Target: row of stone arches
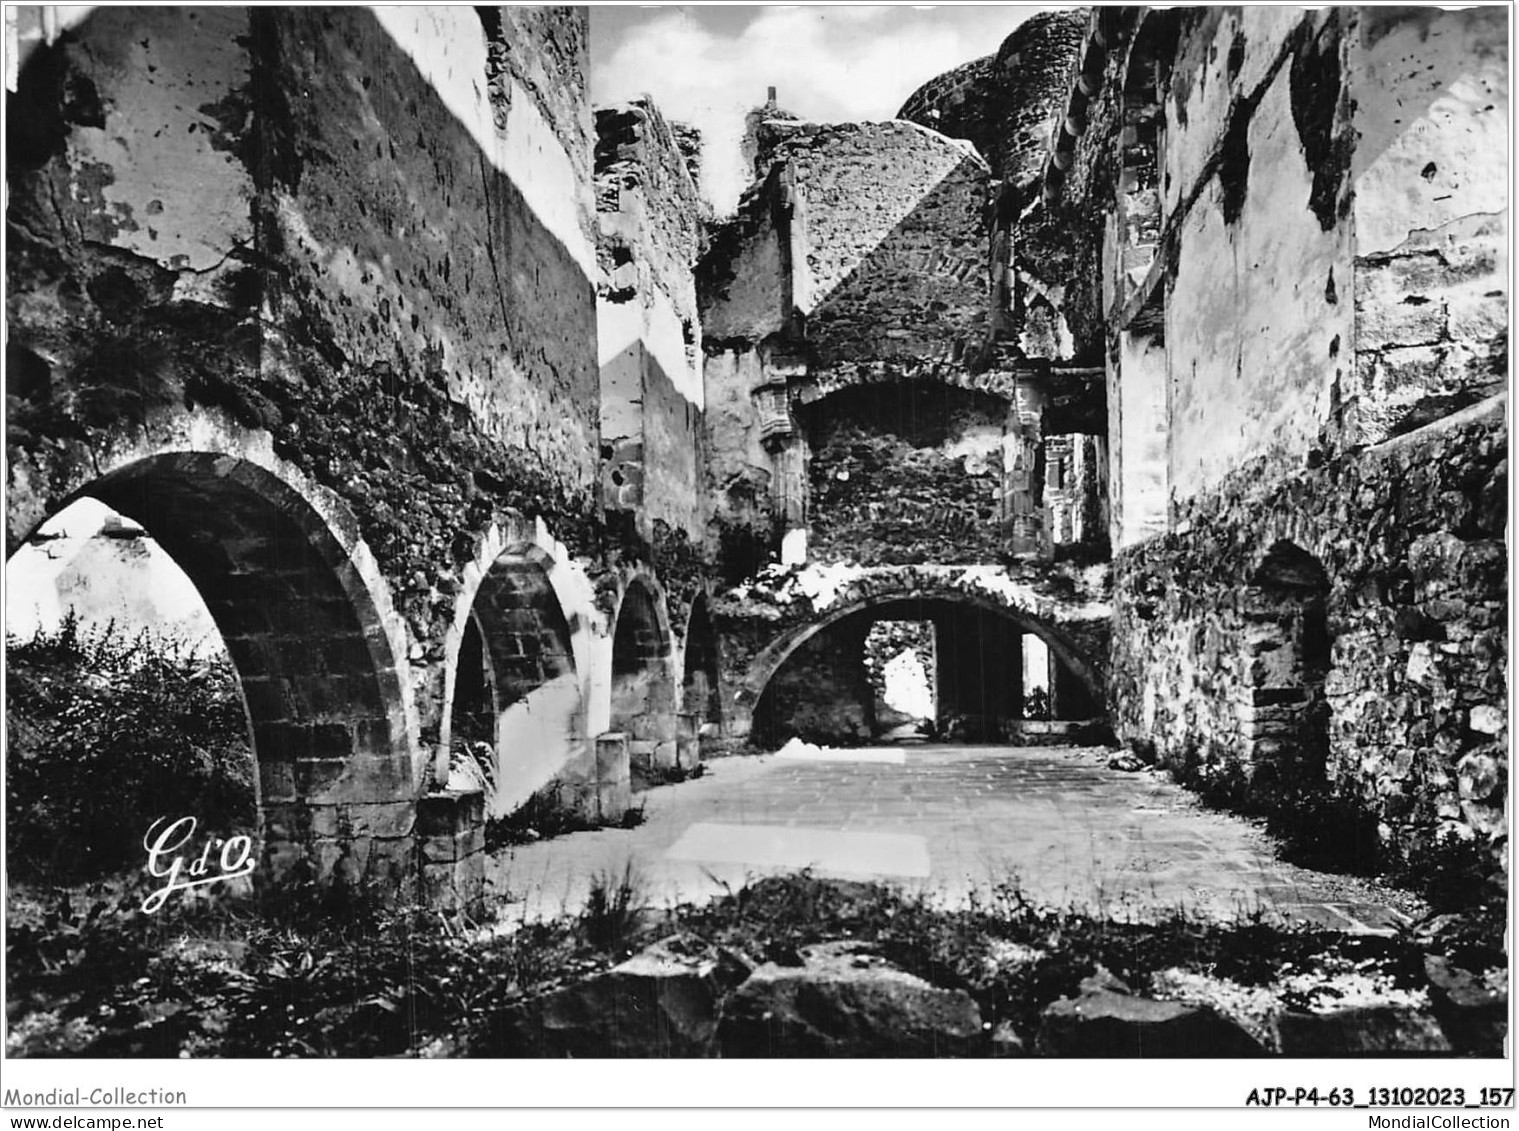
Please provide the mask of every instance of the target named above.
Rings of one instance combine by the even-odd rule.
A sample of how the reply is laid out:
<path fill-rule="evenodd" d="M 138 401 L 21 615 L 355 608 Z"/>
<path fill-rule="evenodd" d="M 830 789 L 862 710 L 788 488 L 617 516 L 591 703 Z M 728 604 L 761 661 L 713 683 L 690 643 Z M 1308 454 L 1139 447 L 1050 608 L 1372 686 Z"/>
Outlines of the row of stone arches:
<path fill-rule="evenodd" d="M 442 752 L 484 745 L 492 762 L 486 769 L 489 814 L 502 816 L 546 784 L 577 775 L 593 776 L 590 743 L 608 733 L 625 736 L 630 763 L 646 782 L 651 772 L 693 765 L 698 751 L 692 742 L 699 724 L 720 725 L 721 709 L 716 660 L 718 649 L 704 595 L 698 592 L 687 612 L 683 642 L 672 632 L 664 594 L 652 576 L 636 574 L 623 582 L 611 617 L 609 661 L 601 658 L 597 631 L 590 625 L 584 595 L 573 592 L 573 582 L 554 584 L 564 562 L 532 542 L 517 540 L 501 551 L 484 572 L 471 600 L 461 603 L 462 615 L 440 740 Z"/>
<path fill-rule="evenodd" d="M 102 465 L 50 480 L 14 466 L 7 521 L 12 556 L 49 518 L 90 497 L 138 524 L 184 573 L 203 599 L 238 678 L 254 759 L 265 878 L 277 879 L 307 868 L 317 877 L 398 882 L 413 876 L 429 819 L 418 822 L 419 803 L 448 784 L 448 747 L 457 740 L 484 744 L 493 757 L 490 808 L 496 812 L 561 779 L 595 778 L 597 736 L 621 727 L 633 740 L 675 744 L 687 694 L 704 723 L 720 720 L 716 642 L 702 593 L 684 610 L 685 643 L 672 639 L 664 596 L 652 576 L 618 578 L 618 599 L 609 616 L 589 579 L 539 523 L 485 536 L 478 566 L 466 570 L 454 623 L 440 647 L 413 638 L 392 604 L 387 581 L 341 500 L 274 454 L 268 440 L 197 412 L 160 431 L 157 447 L 124 445 Z M 462 846 L 471 842 L 468 828 L 449 833 Z"/>

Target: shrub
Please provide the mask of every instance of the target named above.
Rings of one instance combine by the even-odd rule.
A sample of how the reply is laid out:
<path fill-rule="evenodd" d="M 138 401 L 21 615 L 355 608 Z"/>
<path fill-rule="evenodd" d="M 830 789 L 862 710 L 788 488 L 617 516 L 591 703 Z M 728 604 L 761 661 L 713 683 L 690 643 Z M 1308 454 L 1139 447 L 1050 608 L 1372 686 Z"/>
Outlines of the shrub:
<path fill-rule="evenodd" d="M 1445 912 L 1462 911 L 1488 905 L 1502 906 L 1507 898 L 1500 864 L 1495 861 L 1495 848 L 1481 836 L 1463 837 L 1449 831 L 1437 838 L 1416 842 L 1407 855 L 1392 871 L 1394 881 L 1419 891 L 1434 911 Z"/>
<path fill-rule="evenodd" d="M 71 613 L 55 631 L 40 630 L 30 641 L 7 641 L 7 720 L 10 737 L 7 753 L 8 849 L 10 867 L 20 874 L 60 880 L 97 876 L 142 861 L 144 832 L 159 817 L 196 816 L 201 833 L 246 829 L 256 821 L 253 763 L 237 678 L 227 658 L 203 660 L 181 642 L 145 633 L 128 641 L 111 625 L 97 631 L 84 631 Z"/>
<path fill-rule="evenodd" d="M 637 934 L 645 904 L 644 880 L 636 871 L 630 858 L 619 877 L 604 871 L 593 877 L 586 905 L 579 918 L 577 934 L 586 944 L 603 953 L 612 953 L 620 950 Z"/>

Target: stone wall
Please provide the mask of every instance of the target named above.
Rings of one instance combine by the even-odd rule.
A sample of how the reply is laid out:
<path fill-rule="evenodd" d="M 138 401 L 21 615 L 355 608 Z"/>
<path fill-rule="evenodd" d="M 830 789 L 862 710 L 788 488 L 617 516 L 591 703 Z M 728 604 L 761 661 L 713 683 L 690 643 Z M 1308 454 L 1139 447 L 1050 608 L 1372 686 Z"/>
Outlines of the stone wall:
<path fill-rule="evenodd" d="M 1508 338 L 1508 211 L 1506 161 L 1510 146 L 1506 14 L 1495 9 L 1393 15 L 1369 8 L 1360 12 L 1343 48 L 1345 81 L 1355 98 L 1350 117 L 1357 136 L 1348 175 L 1353 185 L 1356 244 L 1354 295 L 1356 331 L 1353 381 L 1347 373 L 1336 407 L 1345 443 L 1374 443 L 1417 427 L 1502 390 L 1507 380 Z"/>
<path fill-rule="evenodd" d="M 1361 455 L 1269 479 L 1243 467 L 1217 492 L 1185 509 L 1175 531 L 1116 557 L 1111 708 L 1120 737 L 1154 743 L 1162 760 L 1202 776 L 1250 769 L 1259 706 L 1252 669 L 1265 653 L 1249 642 L 1249 590 L 1255 573 L 1275 543 L 1288 542 L 1318 561 L 1327 577 L 1327 630 L 1332 646 L 1323 692 L 1329 709 L 1326 784 L 1360 799 L 1381 819 L 1388 842 L 1406 852 L 1452 824 L 1490 834 L 1502 830 L 1506 766 L 1507 479 L 1505 405 L 1501 400 L 1474 408 Z"/>
<path fill-rule="evenodd" d="M 863 565 L 921 562 L 964 563 L 1001 559 L 1005 545 L 1002 517 L 1003 444 L 1008 405 L 1000 398 L 932 382 L 899 382 L 850 387 L 807 406 L 809 496 L 808 501 L 809 556 L 820 562 L 840 561 Z"/>
<path fill-rule="evenodd" d="M 995 54 L 967 63 L 926 83 L 910 96 L 896 115 L 952 137 L 972 141 L 998 178 L 1021 189 L 1037 176 L 1048 152 L 1050 139 L 1063 113 L 1067 79 L 1089 17 L 1086 9 L 1038 12 L 1010 33 Z"/>
<path fill-rule="evenodd" d="M 595 476 L 596 398 L 589 186 L 571 156 L 585 147 L 586 115 L 548 118 L 528 96 L 513 100 L 505 130 L 493 123 L 493 104 L 469 85 L 469 67 L 487 71 L 487 33 L 473 13 L 412 10 L 392 29 L 360 10 L 101 9 L 27 63 L 12 110 L 24 140 L 12 176 L 12 216 L 22 232 L 12 252 L 11 352 L 20 374 L 11 482 L 24 466 L 25 484 L 9 506 L 11 547 L 47 510 L 50 482 L 64 483 L 85 458 L 85 449 L 131 429 L 154 409 L 192 403 L 224 409 L 249 428 L 271 432 L 279 452 L 350 505 L 419 639 L 434 640 L 449 614 L 446 580 L 467 553 L 469 528 L 512 508 L 549 516 L 565 535 L 584 534 Z M 546 149 L 529 182 L 515 153 Z"/>
<path fill-rule="evenodd" d="M 596 549 L 597 414 L 589 112 L 585 99 L 585 14 L 569 9 L 96 9 L 25 60 L 8 110 L 16 141 L 10 166 L 8 548 L 13 549 L 68 495 L 83 488 L 142 523 L 192 576 L 228 641 L 254 720 L 268 843 L 281 871 L 304 853 L 320 874 L 405 875 L 418 797 L 433 779 L 427 747 L 439 738 L 461 579 L 490 529 L 523 513 L 544 518 L 582 554 Z"/>
<path fill-rule="evenodd" d="M 494 29 L 464 9 L 396 9 L 375 17 L 358 10 L 302 10 L 257 17 L 268 21 L 269 88 L 293 102 L 267 116 L 268 224 L 287 264 L 268 298 L 283 336 L 264 367 L 286 386 L 301 390 L 314 421 L 301 434 L 345 484 L 359 514 L 372 513 L 376 555 L 404 558 L 407 611 L 431 604 L 431 623 L 413 623 L 419 637 L 433 636 L 452 608 L 432 596 L 435 578 L 458 569 L 445 553 L 471 523 L 490 518 L 510 492 L 521 511 L 545 516 L 565 538 L 588 518 L 596 479 L 598 389 L 595 338 L 588 108 L 584 98 L 584 16 L 559 10 L 526 17 L 556 33 L 502 46 L 512 27 Z"/>
<path fill-rule="evenodd" d="M 986 271 L 982 212 L 988 197 L 989 179 L 985 165 L 972 151 L 914 124 L 897 122 L 823 126 L 801 123 L 789 128 L 774 158 L 791 166 L 796 206 L 800 210 L 806 273 L 792 300 L 806 320 L 806 338 L 814 366 L 884 357 L 923 359 L 957 358 L 980 347 L 986 325 Z"/>
<path fill-rule="evenodd" d="M 765 122 L 766 171 L 741 200 L 736 216 L 717 231 L 697 271 L 706 349 L 705 384 L 711 402 L 708 424 L 714 511 L 725 575 L 735 578 L 753 572 L 777 554 L 787 562 L 805 561 L 809 488 L 805 443 L 794 407 L 845 385 L 897 375 L 968 380 L 985 344 L 987 307 L 982 220 L 989 184 L 986 167 L 971 149 L 908 122 L 824 125 L 774 117 Z"/>
<path fill-rule="evenodd" d="M 868 740 L 876 733 L 874 694 L 865 660 L 865 634 L 869 624 L 854 617 L 811 638 L 796 650 L 767 686 L 755 710 L 752 741 L 774 749 L 793 736 L 821 744 L 857 744 Z"/>
<path fill-rule="evenodd" d="M 1067 288 L 1062 311 L 1079 345 L 1099 325 L 1106 342 L 1114 563 L 1114 649 L 1108 701 L 1118 731 L 1199 780 L 1228 779 L 1267 799 L 1272 781 L 1356 798 L 1379 819 L 1388 845 L 1414 852 L 1445 830 L 1501 832 L 1506 726 L 1506 398 L 1501 397 L 1507 301 L 1498 246 L 1506 238 L 1506 182 L 1495 164 L 1507 118 L 1503 17 L 1484 10 L 1215 8 L 1121 13 L 1093 22 L 1082 67 L 1079 136 L 1049 174 L 1043 204 L 1018 231 L 1020 256 L 1054 244 L 1063 223 L 1072 233 L 1073 265 L 1100 264 L 1101 296 Z M 1081 241 L 1105 210 L 1098 260 Z"/>
<path fill-rule="evenodd" d="M 926 603 L 948 614 L 1006 620 L 1023 631 L 1039 635 L 1059 660 L 1099 701 L 1104 685 L 1109 642 L 1108 572 L 1106 565 L 1080 566 L 1073 563 L 1024 562 L 1015 564 L 869 566 L 813 563 L 801 568 L 770 567 L 756 577 L 713 596 L 711 618 L 722 642 L 721 662 L 730 711 L 725 723 L 728 733 L 740 737 L 749 732 L 750 717 L 767 684 L 801 646 L 832 625 L 854 617 L 866 628 L 871 620 L 922 620 Z"/>
<path fill-rule="evenodd" d="M 701 339 L 693 272 L 703 244 L 702 205 L 675 132 L 651 103 L 642 101 L 597 109 L 596 183 L 599 230 L 597 253 L 606 277 L 598 292 L 598 346 L 602 370 L 600 408 L 604 506 L 633 515 L 639 534 L 648 541 L 657 522 L 700 542 L 705 537 L 707 513 L 702 470 L 704 392 L 701 369 Z"/>

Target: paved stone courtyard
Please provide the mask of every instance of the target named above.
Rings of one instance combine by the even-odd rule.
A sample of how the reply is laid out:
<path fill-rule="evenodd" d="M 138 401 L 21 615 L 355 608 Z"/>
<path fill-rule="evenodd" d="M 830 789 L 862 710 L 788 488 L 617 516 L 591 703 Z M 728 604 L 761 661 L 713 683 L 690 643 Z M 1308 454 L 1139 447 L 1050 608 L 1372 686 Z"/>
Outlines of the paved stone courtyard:
<path fill-rule="evenodd" d="M 644 793 L 646 823 L 636 828 L 582 833 L 501 851 L 491 860 L 488 880 L 508 919 L 546 917 L 583 906 L 593 876 L 621 873 L 630 860 L 650 900 L 661 905 L 712 897 L 760 876 L 810 866 L 819 875 L 884 880 L 961 905 L 1011 880 L 1038 903 L 1081 906 L 1121 917 L 1149 918 L 1179 906 L 1215 917 L 1258 911 L 1353 930 L 1386 930 L 1402 918 L 1380 890 L 1355 878 L 1312 872 L 1275 859 L 1270 841 L 1247 820 L 1208 810 L 1163 774 L 1111 770 L 1105 750 L 1064 747 L 925 746 L 832 751 L 822 758 L 801 759 L 775 755 L 713 760 L 702 778 Z"/>

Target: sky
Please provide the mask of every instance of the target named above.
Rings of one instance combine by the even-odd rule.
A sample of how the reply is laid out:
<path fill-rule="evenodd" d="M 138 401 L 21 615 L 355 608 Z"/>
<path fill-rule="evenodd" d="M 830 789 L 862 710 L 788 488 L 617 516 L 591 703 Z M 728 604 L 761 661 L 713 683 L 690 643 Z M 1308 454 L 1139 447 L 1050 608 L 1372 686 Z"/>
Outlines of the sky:
<path fill-rule="evenodd" d="M 749 178 L 738 159 L 744 113 L 765 101 L 767 86 L 778 88 L 778 105 L 805 119 L 825 121 L 890 120 L 910 94 L 925 81 L 969 61 L 995 52 L 1007 34 L 1041 7 L 970 4 L 853 6 L 691 5 L 591 5 L 591 94 L 594 104 L 622 101 L 648 92 L 666 117 L 696 125 L 704 136 L 703 189 L 719 214 L 729 213 Z"/>

